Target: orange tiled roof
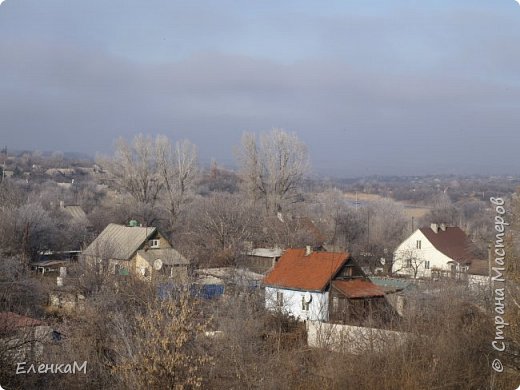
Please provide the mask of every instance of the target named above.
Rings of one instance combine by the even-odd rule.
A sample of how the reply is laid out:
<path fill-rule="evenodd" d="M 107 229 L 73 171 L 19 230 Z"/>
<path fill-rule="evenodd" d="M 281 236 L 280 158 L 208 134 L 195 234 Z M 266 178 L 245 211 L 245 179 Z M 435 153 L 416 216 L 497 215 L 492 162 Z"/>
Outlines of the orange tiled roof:
<path fill-rule="evenodd" d="M 281 257 L 273 269 L 264 279 L 263 283 L 268 286 L 282 287 L 293 289 L 315 291 L 323 291 L 341 268 L 348 260 L 350 255 L 345 252 L 313 252 L 309 255 L 305 257 L 305 249 L 288 249 Z"/>
<path fill-rule="evenodd" d="M 346 296 L 349 298 L 359 298 L 380 297 L 384 296 L 384 291 L 378 286 L 368 280 L 360 279 L 354 279 L 352 280 L 337 280 L 333 281 L 332 285 Z"/>

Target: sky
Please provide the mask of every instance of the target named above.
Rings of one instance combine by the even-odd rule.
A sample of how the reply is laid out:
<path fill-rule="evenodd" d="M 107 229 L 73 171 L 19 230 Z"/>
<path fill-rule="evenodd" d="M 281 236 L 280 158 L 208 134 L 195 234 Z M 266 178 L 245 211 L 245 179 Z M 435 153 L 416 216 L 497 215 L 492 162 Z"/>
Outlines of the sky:
<path fill-rule="evenodd" d="M 35 150 L 110 154 L 118 137 L 130 139 L 138 133 L 167 135 L 174 141 L 187 138 L 197 145 L 202 163 L 213 161 L 233 167 L 234 152 L 244 131 L 263 132 L 278 127 L 294 133 L 307 145 L 314 174 L 345 177 L 370 175 L 473 174 L 520 174 L 520 6 L 515 0 L 333 1 L 259 1 L 89 0 L 5 0 L 0 6 L 0 144 L 14 150 Z"/>

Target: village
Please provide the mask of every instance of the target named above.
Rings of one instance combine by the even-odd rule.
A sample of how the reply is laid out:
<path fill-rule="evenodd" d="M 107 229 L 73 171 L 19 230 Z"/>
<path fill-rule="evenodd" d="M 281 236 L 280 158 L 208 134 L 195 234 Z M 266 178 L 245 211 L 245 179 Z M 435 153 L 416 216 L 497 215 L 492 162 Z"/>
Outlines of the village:
<path fill-rule="evenodd" d="M 303 146 L 295 136 L 280 130 L 263 135 L 275 143 L 282 140 L 293 147 L 285 149 L 259 150 L 256 160 L 266 159 L 265 165 L 251 166 L 251 138 L 243 143 L 242 170 L 234 172 L 213 163 L 206 169 L 198 167 L 194 146 L 186 142 L 172 146 L 166 138 L 137 137 L 130 142 L 121 139 L 113 156 L 78 162 L 62 156 L 10 155 L 4 150 L 0 188 L 2 231 L 2 295 L 0 359 L 3 383 L 61 383 L 78 387 L 109 383 L 115 387 L 138 380 L 160 389 L 182 382 L 216 389 L 229 386 L 275 388 L 284 382 L 289 389 L 304 381 L 307 389 L 335 383 L 364 362 L 380 361 L 385 355 L 393 358 L 379 363 L 382 371 L 414 360 L 417 369 L 427 353 L 442 371 L 441 354 L 449 355 L 451 363 L 493 353 L 488 344 L 490 310 L 497 281 L 493 278 L 492 207 L 472 195 L 456 204 L 450 201 L 449 191 L 432 181 L 430 200 L 407 208 L 390 198 L 369 199 L 358 183 L 344 190 L 305 180 Z M 34 368 L 41 362 L 87 362 L 88 378 L 41 375 L 36 371 L 16 376 L 18 362 Z M 292 156 L 284 167 L 265 168 L 273 152 Z M 511 210 L 519 210 L 519 196 L 505 191 Z M 509 233 L 506 239 L 510 254 L 517 250 L 516 235 Z M 386 376 L 384 388 L 393 388 L 404 379 Z M 510 366 L 518 364 L 518 354 L 512 342 Z M 409 380 L 420 387 L 430 378 L 419 376 Z M 277 180 L 288 185 L 277 194 Z M 484 378 L 471 374 L 476 387 Z M 456 357 L 450 348 L 461 348 Z M 340 376 L 328 370 L 344 370 Z M 356 187 L 356 197 L 347 194 Z M 328 364 L 312 363 L 321 358 Z M 407 354 L 399 361 L 398 351 Z"/>

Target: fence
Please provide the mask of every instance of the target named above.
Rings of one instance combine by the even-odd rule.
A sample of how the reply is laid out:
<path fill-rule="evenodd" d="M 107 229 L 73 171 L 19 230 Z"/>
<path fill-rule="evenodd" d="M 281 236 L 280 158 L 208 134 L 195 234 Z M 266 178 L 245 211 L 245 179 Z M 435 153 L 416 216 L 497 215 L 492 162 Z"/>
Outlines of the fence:
<path fill-rule="evenodd" d="M 372 328 L 354 326 L 321 322 L 317 321 L 307 321 L 307 342 L 310 347 L 322 348 L 338 352 L 358 354 L 369 352 L 380 352 L 400 345 L 406 341 L 410 336 L 408 333 Z"/>

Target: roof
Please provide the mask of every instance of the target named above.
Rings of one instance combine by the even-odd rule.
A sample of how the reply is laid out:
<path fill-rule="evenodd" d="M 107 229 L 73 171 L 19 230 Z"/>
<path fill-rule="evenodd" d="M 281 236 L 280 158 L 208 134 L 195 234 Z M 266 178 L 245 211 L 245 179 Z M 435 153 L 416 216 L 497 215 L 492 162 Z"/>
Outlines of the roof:
<path fill-rule="evenodd" d="M 244 269 L 239 269 L 232 267 L 222 267 L 218 268 L 213 268 L 197 269 L 197 276 L 196 284 L 206 284 L 223 285 L 229 283 L 245 286 L 258 285 L 263 278 L 263 275 Z"/>
<path fill-rule="evenodd" d="M 358 298 L 383 297 L 384 293 L 383 289 L 368 280 L 362 279 L 353 279 L 351 280 L 336 280 L 332 282 L 332 286 L 338 290 L 346 296 L 353 299 Z"/>
<path fill-rule="evenodd" d="M 280 257 L 282 254 L 282 249 L 280 248 L 257 248 L 247 252 L 247 255 L 252 256 L 270 258 Z"/>
<path fill-rule="evenodd" d="M 62 260 L 41 260 L 43 261 L 39 261 L 31 262 L 30 265 L 34 267 L 48 267 L 56 265 L 64 265 L 69 263 L 68 261 Z"/>
<path fill-rule="evenodd" d="M 264 279 L 264 285 L 278 287 L 293 289 L 315 291 L 323 291 L 341 268 L 348 260 L 350 256 L 347 252 L 313 252 L 306 257 L 306 249 L 288 249 L 281 257 L 276 264 L 273 269 Z"/>
<path fill-rule="evenodd" d="M 98 257 L 103 257 L 120 260 L 129 260 L 133 255 L 144 243 L 147 239 L 153 235 L 156 231 L 156 227 L 131 227 L 115 224 L 109 224 L 100 234 L 85 250 L 83 254 L 87 256 Z"/>
<path fill-rule="evenodd" d="M 158 259 L 162 260 L 163 264 L 170 265 L 188 265 L 189 261 L 176 250 L 172 248 L 166 248 L 162 249 L 157 249 L 139 250 L 138 254 L 144 258 L 149 264 L 153 266 L 154 261 Z"/>
<path fill-rule="evenodd" d="M 72 217 L 72 219 L 79 222 L 83 222 L 87 221 L 88 222 L 87 216 L 83 209 L 79 206 L 75 205 L 70 205 L 72 206 L 64 206 L 63 211 L 64 209 L 64 212 Z"/>
<path fill-rule="evenodd" d="M 289 214 L 282 214 L 280 213 L 276 216 L 269 216 L 266 220 L 266 224 L 264 228 L 271 230 L 279 234 L 283 234 L 288 230 L 293 233 L 297 233 L 308 242 L 306 244 L 318 247 L 323 245 L 325 238 L 314 222 L 314 221 L 307 217 L 293 216 Z"/>
<path fill-rule="evenodd" d="M 0 331 L 12 330 L 20 328 L 37 326 L 44 325 L 41 321 L 25 316 L 21 315 L 11 312 L 0 312 Z"/>
<path fill-rule="evenodd" d="M 371 282 L 383 289 L 386 292 L 392 292 L 401 291 L 411 286 L 412 282 L 408 279 L 401 279 L 385 277 L 380 277 L 370 276 L 369 278 Z"/>
<path fill-rule="evenodd" d="M 438 250 L 450 258 L 460 263 L 468 263 L 475 259 L 475 255 L 471 253 L 471 250 L 473 245 L 465 233 L 458 227 L 447 227 L 443 230 L 439 229 L 436 234 L 429 226 L 424 228 L 420 228 L 420 230 L 437 250 Z"/>
<path fill-rule="evenodd" d="M 221 267 L 217 268 L 210 268 L 198 269 L 197 273 L 201 275 L 207 275 L 219 278 L 227 279 L 236 278 L 243 278 L 253 280 L 262 280 L 264 276 L 261 274 L 257 273 L 244 269 L 239 269 L 232 267 Z"/>

